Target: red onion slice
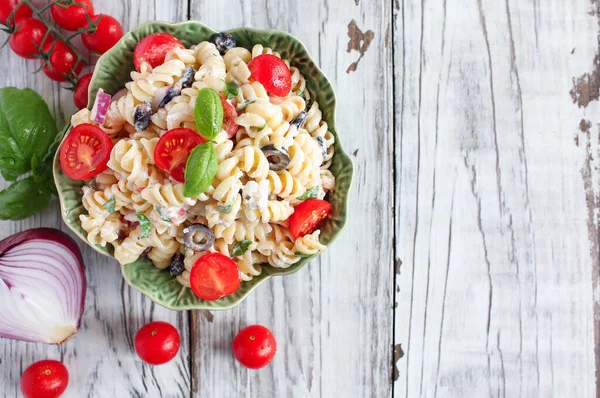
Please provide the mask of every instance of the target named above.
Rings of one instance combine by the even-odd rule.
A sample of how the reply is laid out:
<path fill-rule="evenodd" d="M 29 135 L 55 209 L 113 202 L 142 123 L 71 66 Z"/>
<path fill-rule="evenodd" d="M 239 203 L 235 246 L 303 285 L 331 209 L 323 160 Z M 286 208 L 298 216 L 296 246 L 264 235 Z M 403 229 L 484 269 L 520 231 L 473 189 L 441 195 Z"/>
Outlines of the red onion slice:
<path fill-rule="evenodd" d="M 69 338 L 78 330 L 84 307 L 86 284 L 81 253 L 75 242 L 67 235 L 61 231 L 49 228 L 39 228 L 21 232 L 0 242 L 0 337 L 52 344 L 60 344 Z"/>
<path fill-rule="evenodd" d="M 103 124 L 109 109 L 111 99 L 111 95 L 104 93 L 103 89 L 99 89 L 97 93 L 95 101 L 93 107 L 91 111 L 91 120 L 99 124 Z"/>

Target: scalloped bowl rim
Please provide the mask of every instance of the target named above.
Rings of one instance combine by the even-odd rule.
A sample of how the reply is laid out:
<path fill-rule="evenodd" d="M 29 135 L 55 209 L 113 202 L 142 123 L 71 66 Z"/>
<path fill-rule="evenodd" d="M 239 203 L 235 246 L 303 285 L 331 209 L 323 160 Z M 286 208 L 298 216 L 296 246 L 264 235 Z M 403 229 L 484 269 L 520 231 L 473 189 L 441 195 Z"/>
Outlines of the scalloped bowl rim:
<path fill-rule="evenodd" d="M 303 258 L 293 265 L 300 265 L 293 268 L 277 268 L 277 274 L 271 274 L 264 271 L 258 276 L 253 278 L 254 283 L 234 301 L 223 303 L 218 307 L 206 306 L 206 301 L 201 300 L 198 305 L 186 305 L 174 306 L 157 299 L 146 289 L 135 284 L 123 271 L 123 267 L 129 265 L 120 265 L 122 275 L 128 285 L 141 293 L 155 303 L 174 311 L 197 310 L 206 310 L 217 311 L 230 309 L 240 304 L 257 288 L 272 277 L 288 275 L 297 272 L 313 259 L 319 256 L 323 252 L 319 252 L 310 256 Z M 98 246 L 89 243 L 86 236 L 81 233 L 67 221 L 66 216 L 65 198 L 61 190 L 57 189 L 62 219 L 69 229 L 74 233 L 87 245 L 100 254 L 114 259 L 114 256 L 106 252 Z M 288 32 L 275 29 L 259 29 L 244 27 L 233 28 L 223 32 L 250 32 L 256 34 L 268 32 L 283 36 L 300 44 L 312 60 L 309 51 L 301 40 Z M 340 212 L 347 213 L 349 206 L 349 195 L 352 185 L 354 167 L 352 160 L 343 149 L 338 135 L 338 145 L 334 156 L 345 157 L 347 162 L 346 166 L 349 170 L 349 178 L 348 191 Z M 189 20 L 175 23 L 160 21 L 149 21 L 138 26 L 133 30 L 139 30 L 150 25 L 160 24 L 175 27 L 187 25 L 197 25 L 215 31 L 202 22 Z M 335 126 L 337 102 L 335 92 L 328 78 L 319 65 L 313 62 L 314 66 L 331 88 L 332 100 L 331 119 L 334 131 Z M 128 31 L 123 36 L 114 46 L 97 60 L 96 65 L 100 64 L 113 53 L 121 52 L 121 46 L 124 40 L 132 35 L 132 31 Z M 56 151 L 53 164 L 53 175 L 58 189 L 60 167 L 60 150 Z M 328 247 L 339 237 L 347 222 L 347 216 L 344 216 L 328 242 Z M 93 102 L 96 92 L 89 91 L 88 109 Z M 64 140 L 71 126 L 69 121 L 63 130 L 64 135 L 60 145 Z M 97 76 L 94 72 L 92 80 Z"/>

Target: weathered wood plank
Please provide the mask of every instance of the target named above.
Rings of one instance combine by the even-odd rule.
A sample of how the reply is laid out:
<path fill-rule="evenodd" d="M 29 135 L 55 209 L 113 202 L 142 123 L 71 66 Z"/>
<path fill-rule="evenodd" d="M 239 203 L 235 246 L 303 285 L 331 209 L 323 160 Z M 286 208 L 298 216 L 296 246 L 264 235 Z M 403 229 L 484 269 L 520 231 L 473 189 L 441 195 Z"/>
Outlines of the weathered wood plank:
<path fill-rule="evenodd" d="M 343 235 L 321 257 L 296 274 L 271 280 L 258 289 L 239 307 L 223 313 L 214 313 L 212 322 L 200 314 L 195 315 L 198 343 L 192 353 L 195 365 L 193 390 L 201 397 L 267 396 L 280 397 L 326 397 L 391 396 L 392 316 L 392 217 L 391 94 L 391 38 L 387 35 L 391 20 L 390 2 L 366 1 L 357 2 L 305 1 L 208 2 L 192 0 L 192 17 L 218 29 L 246 26 L 287 30 L 302 39 L 337 91 L 337 128 L 347 152 L 355 154 L 355 183 L 352 191 L 349 222 Z M 272 365 L 259 371 L 249 371 L 236 364 L 231 354 L 230 344 L 235 333 L 244 326 L 259 322 L 272 329 L 279 343 L 279 350 Z M 353 19 L 363 32 L 371 30 L 375 37 L 354 72 L 345 73 L 349 66 L 360 57 L 357 51 L 347 52 L 348 26 Z"/>
<path fill-rule="evenodd" d="M 576 109 L 568 95 L 572 77 L 584 73 L 596 51 L 597 20 L 588 13 L 592 9 L 588 0 L 543 2 L 482 0 L 467 2 L 448 0 L 440 7 L 429 1 L 398 3 L 395 8 L 396 120 L 397 215 L 397 260 L 402 262 L 397 277 L 395 340 L 406 353 L 397 363 L 398 378 L 394 386 L 394 396 L 478 396 L 595 396 L 594 363 L 592 268 L 594 242 L 588 241 L 587 217 L 596 225 L 597 200 L 587 215 L 586 191 L 593 188 L 592 199 L 597 198 L 597 171 L 585 182 L 581 174 L 587 169 L 585 139 L 592 139 L 594 162 L 598 154 L 596 129 L 581 134 L 580 149 L 572 140 L 580 121 L 588 112 Z"/>
<path fill-rule="evenodd" d="M 153 304 L 138 292 L 126 286 L 121 276 L 117 263 L 97 254 L 80 241 L 87 267 L 88 292 L 81 331 L 61 348 L 34 344 L 0 340 L 0 391 L 7 397 L 20 396 L 18 384 L 22 370 L 34 361 L 49 358 L 63 360 L 70 372 L 70 385 L 64 397 L 124 397 L 189 396 L 191 384 L 189 366 L 189 337 L 188 314 L 173 312 Z M 0 53 L 4 61 L 0 66 L 0 86 L 30 87 L 41 93 L 54 112 L 58 125 L 63 126 L 74 111 L 70 92 L 59 88 L 42 74 L 31 75 L 37 66 L 35 61 L 22 61 L 6 47 Z M 132 344 L 136 331 L 149 320 L 163 320 L 173 323 L 181 331 L 182 345 L 178 357 L 169 364 L 158 367 L 144 366 L 136 356 Z M 108 13 L 124 23 L 125 30 L 151 19 L 179 21 L 187 18 L 188 3 L 184 0 L 152 3 L 136 0 L 125 2 L 114 1 L 94 4 L 97 12 Z M 43 213 L 21 222 L 0 222 L 0 239 L 25 229 L 41 226 L 54 227 L 66 230 L 60 219 L 57 201 Z"/>

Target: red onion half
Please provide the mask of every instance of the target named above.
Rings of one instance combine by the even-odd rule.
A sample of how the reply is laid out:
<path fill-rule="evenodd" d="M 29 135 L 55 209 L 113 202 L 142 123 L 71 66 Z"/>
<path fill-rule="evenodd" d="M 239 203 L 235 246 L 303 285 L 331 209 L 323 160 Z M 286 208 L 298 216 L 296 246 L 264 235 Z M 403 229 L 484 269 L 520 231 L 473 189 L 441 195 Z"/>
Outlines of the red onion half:
<path fill-rule="evenodd" d="M 38 228 L 24 231 L 0 241 L 0 337 L 26 341 L 53 344 L 60 344 L 73 335 L 79 328 L 85 300 L 86 283 L 81 253 L 77 245 L 67 234 L 53 228 Z"/>

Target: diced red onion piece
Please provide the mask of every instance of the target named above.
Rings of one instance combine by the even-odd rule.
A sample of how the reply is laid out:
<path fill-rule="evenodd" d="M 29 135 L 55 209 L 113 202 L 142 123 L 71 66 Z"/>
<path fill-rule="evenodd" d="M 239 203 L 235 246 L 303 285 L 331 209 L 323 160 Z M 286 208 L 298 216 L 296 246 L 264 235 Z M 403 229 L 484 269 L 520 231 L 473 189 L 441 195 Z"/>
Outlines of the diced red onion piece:
<path fill-rule="evenodd" d="M 96 97 L 91 113 L 91 120 L 99 124 L 103 124 L 107 114 L 110 105 L 111 99 L 111 95 L 104 93 L 103 89 L 99 89 L 97 93 Z"/>
<path fill-rule="evenodd" d="M 76 243 L 67 235 L 61 231 L 49 228 L 38 228 L 22 232 L 0 241 L 0 337 L 26 341 L 53 344 L 59 344 L 71 337 L 79 328 L 85 300 L 86 283 L 81 253 Z"/>

